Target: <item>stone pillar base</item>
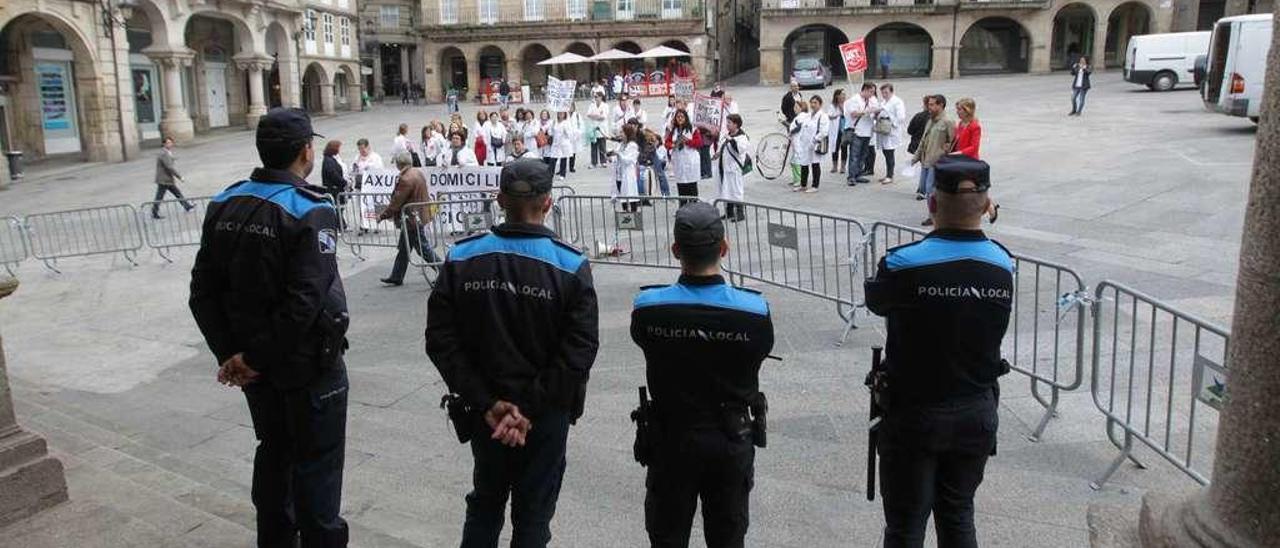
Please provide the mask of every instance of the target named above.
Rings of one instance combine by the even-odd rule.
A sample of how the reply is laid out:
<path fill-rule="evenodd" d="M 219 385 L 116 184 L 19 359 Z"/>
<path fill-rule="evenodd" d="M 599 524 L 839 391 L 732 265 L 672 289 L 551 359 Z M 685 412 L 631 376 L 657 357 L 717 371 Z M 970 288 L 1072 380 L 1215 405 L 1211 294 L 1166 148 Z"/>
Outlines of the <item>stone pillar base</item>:
<path fill-rule="evenodd" d="M 1185 498 L 1153 492 L 1144 496 L 1139 522 L 1139 534 L 1141 545 L 1148 548 L 1180 548 L 1187 547 L 1242 548 L 1254 545 L 1228 531 L 1216 517 L 1201 493 Z"/>
<path fill-rule="evenodd" d="M 251 107 L 246 114 L 246 127 L 251 130 L 255 130 L 257 127 L 258 120 L 268 112 L 264 105 L 263 107 L 255 108 Z"/>
<path fill-rule="evenodd" d="M 187 116 L 183 116 L 170 119 L 162 118 L 159 125 L 162 136 L 172 137 L 176 143 L 182 143 L 187 142 L 193 139 L 195 134 L 193 121 Z"/>
<path fill-rule="evenodd" d="M 48 455 L 45 440 L 37 435 L 18 429 L 0 439 L 0 527 L 27 517 L 47 508 L 68 500 L 67 489 L 63 467 L 60 461 Z"/>

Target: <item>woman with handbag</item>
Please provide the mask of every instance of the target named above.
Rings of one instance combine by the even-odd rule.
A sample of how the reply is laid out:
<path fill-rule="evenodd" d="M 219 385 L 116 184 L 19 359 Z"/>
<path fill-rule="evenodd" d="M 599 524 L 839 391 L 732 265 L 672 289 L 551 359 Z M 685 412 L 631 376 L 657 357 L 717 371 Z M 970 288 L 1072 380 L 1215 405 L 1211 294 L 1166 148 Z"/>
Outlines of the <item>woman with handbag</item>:
<path fill-rule="evenodd" d="M 517 123 L 518 133 L 514 138 L 522 141 L 526 152 L 524 157 L 538 159 L 542 158 L 542 147 L 539 139 L 539 135 L 541 131 L 541 124 L 539 123 L 533 110 L 529 109 L 527 110 L 522 110 L 520 114 L 520 119 Z"/>
<path fill-rule="evenodd" d="M 490 112 L 488 122 L 484 125 L 487 138 L 488 152 L 485 165 L 496 166 L 501 167 L 506 159 L 505 149 L 508 133 L 505 124 L 502 123 L 497 112 Z"/>
<path fill-rule="evenodd" d="M 845 93 L 843 89 L 837 89 L 833 94 L 831 104 L 825 108 L 829 122 L 829 145 L 830 155 L 833 163 L 831 173 L 844 173 L 850 145 L 843 137 L 843 131 L 847 126 L 843 106 L 845 99 Z"/>
<path fill-rule="evenodd" d="M 829 140 L 829 120 L 822 110 L 822 98 L 814 94 L 809 101 L 807 110 L 802 108 L 793 122 L 793 163 L 800 166 L 800 184 L 792 191 L 810 193 L 817 192 L 820 184 L 821 174 L 821 162 L 828 152 Z M 810 173 L 813 177 L 813 185 L 809 188 L 808 181 Z"/>
<path fill-rule="evenodd" d="M 895 95 L 893 85 L 889 83 L 880 85 L 880 92 L 882 100 L 882 110 L 877 113 L 873 130 L 877 148 L 881 150 L 886 163 L 886 176 L 879 181 L 883 184 L 892 184 L 895 173 L 896 165 L 895 152 L 902 144 L 904 131 L 906 123 L 906 111 L 904 102 Z"/>
<path fill-rule="evenodd" d="M 677 192 L 679 196 L 698 196 L 698 183 L 701 178 L 699 153 L 697 149 L 701 146 L 701 133 L 694 128 L 686 110 L 677 110 L 673 117 L 672 128 L 667 132 L 664 145 L 670 153 L 674 176 L 676 180 Z"/>
<path fill-rule="evenodd" d="M 554 169 L 555 160 L 552 156 L 552 148 L 554 144 L 553 136 L 555 127 L 555 121 L 553 120 L 549 111 L 544 109 L 540 112 L 539 119 L 539 135 L 535 137 L 541 156 L 546 164 Z"/>
<path fill-rule="evenodd" d="M 726 118 L 726 129 L 718 145 L 714 158 L 717 162 L 716 171 L 719 189 L 719 198 L 731 202 L 726 205 L 725 218 L 731 222 L 737 222 L 745 219 L 744 209 L 740 202 L 744 201 L 745 187 L 745 178 L 753 168 L 752 152 L 753 148 L 747 135 L 742 130 L 743 120 L 739 114 L 728 114 Z"/>

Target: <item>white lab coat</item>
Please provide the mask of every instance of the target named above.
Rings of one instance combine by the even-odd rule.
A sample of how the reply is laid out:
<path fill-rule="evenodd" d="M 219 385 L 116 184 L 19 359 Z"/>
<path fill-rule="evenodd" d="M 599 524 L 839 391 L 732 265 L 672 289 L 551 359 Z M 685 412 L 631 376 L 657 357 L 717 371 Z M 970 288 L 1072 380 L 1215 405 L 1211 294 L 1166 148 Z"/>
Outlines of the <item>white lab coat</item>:
<path fill-rule="evenodd" d="M 792 121 L 792 163 L 798 165 L 808 165 L 819 163 L 825 156 L 817 153 L 818 142 L 829 138 L 829 121 L 825 114 L 821 112 L 814 113 L 802 112 Z"/>
<path fill-rule="evenodd" d="M 905 105 L 899 97 L 895 95 L 883 104 L 883 109 L 876 118 L 889 118 L 893 124 L 893 131 L 886 135 L 876 134 L 876 147 L 882 150 L 894 150 L 903 145 L 905 130 L 908 120 Z"/>
<path fill-rule="evenodd" d="M 611 111 L 612 115 L 611 120 L 611 126 L 614 136 L 622 136 L 622 127 L 633 115 L 633 114 L 630 108 L 624 108 L 620 106 L 614 106 Z"/>
<path fill-rule="evenodd" d="M 495 122 L 490 121 L 485 124 L 485 132 L 486 138 L 485 142 L 488 147 L 488 151 L 486 161 L 486 165 L 496 165 L 505 161 L 506 157 L 505 146 L 501 147 L 493 147 L 492 143 L 494 139 L 500 139 L 505 143 L 508 137 L 508 133 L 505 126 L 501 121 Z"/>
<path fill-rule="evenodd" d="M 405 135 L 401 134 L 397 134 L 393 141 L 392 154 L 393 161 L 396 154 L 404 152 L 415 152 L 416 148 L 412 140 L 411 140 Z"/>
<path fill-rule="evenodd" d="M 869 138 L 873 136 L 874 114 L 866 114 L 858 115 L 857 113 L 875 109 L 881 106 L 878 98 L 874 96 L 864 100 L 860 94 L 855 94 L 844 101 L 844 113 L 847 119 L 848 126 L 853 127 L 856 136 Z"/>
<path fill-rule="evenodd" d="M 555 119 L 549 119 L 544 121 L 539 119 L 538 124 L 538 128 L 546 134 L 550 138 L 554 139 Z M 554 147 L 554 143 L 540 148 L 539 151 L 540 156 L 544 158 L 550 158 Z"/>
<path fill-rule="evenodd" d="M 536 136 L 540 128 L 540 124 L 536 120 L 531 122 L 522 121 L 517 123 L 516 128 L 518 135 L 514 137 L 521 139 L 524 143 L 526 151 L 525 158 L 541 158 L 541 151 L 537 146 Z"/>
<path fill-rule="evenodd" d="M 459 150 L 457 156 L 458 166 L 480 166 L 472 146 L 468 144 L 464 144 Z M 453 166 L 453 150 L 449 147 L 445 147 L 437 158 L 437 166 Z"/>
<path fill-rule="evenodd" d="M 828 151 L 834 151 L 838 146 L 841 132 L 845 123 L 843 107 L 831 104 L 824 107 L 824 112 L 828 120 L 829 125 L 828 138 Z"/>
<path fill-rule="evenodd" d="M 422 155 L 425 164 L 425 159 L 429 158 L 436 159 L 443 150 L 447 149 L 449 145 L 447 140 L 441 134 L 431 131 L 428 138 L 422 145 Z"/>
<path fill-rule="evenodd" d="M 556 121 L 553 127 L 552 135 L 553 139 L 548 157 L 553 158 L 568 158 L 574 155 L 573 137 L 574 133 L 573 124 L 571 120 L 567 119 L 563 121 Z"/>
<path fill-rule="evenodd" d="M 571 156 L 579 152 L 584 150 L 587 146 L 583 136 L 586 129 L 584 120 L 580 114 L 575 111 L 570 113 L 568 119 L 572 124 L 573 131 L 572 142 L 572 151 Z"/>
<path fill-rule="evenodd" d="M 632 141 L 622 146 L 617 153 L 613 168 L 613 177 L 615 184 L 611 186 L 611 195 L 614 199 L 634 197 L 639 197 L 637 164 L 639 156 L 639 147 L 636 142 Z M 627 203 L 635 200 L 622 200 Z"/>
<path fill-rule="evenodd" d="M 737 136 L 731 137 L 724 133 L 718 146 L 718 154 L 717 165 L 714 171 L 717 176 L 718 184 L 718 195 L 720 199 L 739 201 L 744 201 L 745 177 L 740 166 L 745 165 L 753 155 L 751 142 L 744 133 L 739 132 Z M 730 146 L 731 142 L 737 147 Z"/>
<path fill-rule="evenodd" d="M 675 147 L 674 142 L 682 136 L 686 141 L 691 140 L 695 129 L 684 129 L 679 131 L 673 131 L 672 138 L 673 146 L 670 150 L 672 172 L 676 183 L 698 183 L 701 179 L 701 169 L 699 151 L 691 146 L 686 146 L 682 149 Z"/>
<path fill-rule="evenodd" d="M 587 114 L 592 126 L 591 129 L 600 131 L 598 135 L 589 135 L 588 138 L 594 140 L 602 136 L 606 137 L 611 135 L 610 120 L 610 106 L 606 103 L 602 101 L 597 104 L 593 102 L 588 109 Z"/>

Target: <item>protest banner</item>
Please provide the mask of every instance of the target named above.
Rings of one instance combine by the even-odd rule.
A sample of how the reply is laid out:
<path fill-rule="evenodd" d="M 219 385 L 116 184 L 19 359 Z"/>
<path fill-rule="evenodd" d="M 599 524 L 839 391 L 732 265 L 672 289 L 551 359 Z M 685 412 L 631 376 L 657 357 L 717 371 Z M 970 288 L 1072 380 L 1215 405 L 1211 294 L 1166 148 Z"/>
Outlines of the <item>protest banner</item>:
<path fill-rule="evenodd" d="M 673 79 L 672 84 L 672 90 L 674 95 L 678 98 L 688 100 L 693 97 L 695 88 L 695 83 L 692 78 L 684 78 L 678 77 Z"/>
<path fill-rule="evenodd" d="M 369 170 L 359 175 L 358 185 L 361 196 L 357 205 L 359 209 L 360 228 L 368 230 L 376 230 L 378 226 L 378 217 L 387 206 L 392 192 L 399 177 L 399 171 L 392 169 L 383 169 L 381 170 Z"/>
<path fill-rule="evenodd" d="M 428 199 L 433 202 L 477 200 L 494 196 L 499 188 L 501 167 L 481 167 L 429 167 L 419 168 L 428 184 Z M 378 218 L 389 203 L 391 194 L 399 178 L 399 171 L 391 169 L 369 171 L 361 175 L 360 198 L 360 227 L 370 231 L 378 228 Z M 473 202 L 454 206 L 443 206 L 434 213 L 446 216 L 439 224 L 442 228 L 451 232 L 463 232 L 468 215 L 481 212 L 486 209 Z"/>
<path fill-rule="evenodd" d="M 555 112 L 568 112 L 570 109 L 574 100 L 574 95 L 576 87 L 576 80 L 562 80 L 549 76 L 547 81 L 546 90 L 546 101 L 548 110 Z"/>
<path fill-rule="evenodd" d="M 869 67 L 863 38 L 852 42 L 840 45 L 839 50 L 847 72 L 849 74 L 864 72 Z"/>
<path fill-rule="evenodd" d="M 722 98 L 712 97 L 707 95 L 695 94 L 694 99 L 693 118 L 692 122 L 697 127 L 705 129 L 714 133 L 719 132 L 723 122 L 724 110 L 724 104 Z"/>

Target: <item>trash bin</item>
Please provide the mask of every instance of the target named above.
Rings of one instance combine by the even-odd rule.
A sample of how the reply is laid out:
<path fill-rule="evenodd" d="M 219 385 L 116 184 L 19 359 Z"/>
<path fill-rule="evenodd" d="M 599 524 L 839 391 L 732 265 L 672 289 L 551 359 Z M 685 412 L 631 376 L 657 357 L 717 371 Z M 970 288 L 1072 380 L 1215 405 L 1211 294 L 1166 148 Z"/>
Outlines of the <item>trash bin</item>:
<path fill-rule="evenodd" d="M 23 177 L 23 172 L 22 159 L 23 153 L 20 151 L 9 151 L 4 153 L 8 161 L 8 164 L 11 180 L 15 182 Z"/>

